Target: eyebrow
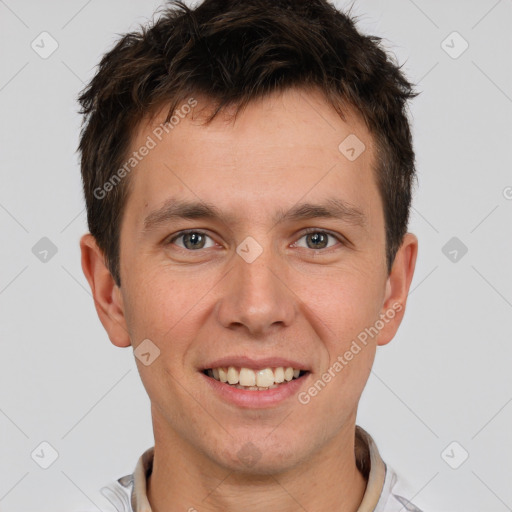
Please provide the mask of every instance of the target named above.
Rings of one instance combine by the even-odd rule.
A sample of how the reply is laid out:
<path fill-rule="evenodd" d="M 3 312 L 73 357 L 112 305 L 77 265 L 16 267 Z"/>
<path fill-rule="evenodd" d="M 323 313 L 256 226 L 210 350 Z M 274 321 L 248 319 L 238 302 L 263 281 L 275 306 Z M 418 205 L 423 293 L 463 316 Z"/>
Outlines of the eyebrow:
<path fill-rule="evenodd" d="M 279 209 L 273 219 L 274 225 L 285 222 L 296 221 L 319 218 L 329 218 L 341 220 L 358 227 L 365 228 L 367 224 L 367 218 L 361 210 L 338 198 L 328 198 L 321 203 L 316 204 L 310 203 L 303 203 L 295 205 L 288 210 Z M 186 219 L 205 219 L 220 220 L 225 223 L 236 222 L 235 216 L 222 212 L 215 205 L 203 202 L 169 198 L 160 208 L 148 214 L 144 220 L 143 232 L 149 232 L 161 225 L 173 220 Z"/>

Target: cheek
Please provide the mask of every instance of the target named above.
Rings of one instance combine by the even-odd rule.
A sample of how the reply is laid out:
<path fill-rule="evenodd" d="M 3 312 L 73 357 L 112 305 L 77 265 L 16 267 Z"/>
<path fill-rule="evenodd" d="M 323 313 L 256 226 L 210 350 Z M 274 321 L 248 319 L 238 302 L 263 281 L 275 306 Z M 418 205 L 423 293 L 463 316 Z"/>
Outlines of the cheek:
<path fill-rule="evenodd" d="M 133 273 L 125 281 L 125 316 L 130 332 L 134 336 L 135 340 L 148 338 L 156 340 L 162 340 L 172 327 L 177 324 L 180 317 L 189 309 L 187 297 L 183 294 L 183 288 L 177 280 L 166 277 L 164 273 L 155 272 L 149 273 Z"/>
<path fill-rule="evenodd" d="M 196 274 L 187 273 L 182 275 L 174 269 L 155 267 L 144 274 L 142 273 L 132 279 L 128 293 L 131 298 L 127 312 L 127 320 L 132 338 L 139 342 L 147 338 L 155 343 L 161 352 L 160 362 L 165 364 L 161 371 L 169 369 L 173 375 L 184 377 L 185 361 L 189 352 L 195 348 L 199 330 L 206 323 L 212 304 L 208 292 L 214 289 L 218 276 L 206 273 Z M 159 379 L 166 379 L 165 375 L 159 375 Z"/>
<path fill-rule="evenodd" d="M 137 315 L 141 317 L 146 314 L 152 317 L 157 315 L 161 317 L 160 312 L 165 309 L 168 319 L 183 314 L 189 301 L 195 295 L 200 297 L 201 290 L 197 288 L 202 283 L 188 273 L 184 273 L 170 267 L 165 261 L 153 262 L 149 256 L 134 262 L 129 282 L 130 292 L 138 308 Z"/>
<path fill-rule="evenodd" d="M 379 304 L 376 300 L 375 290 L 346 287 L 342 288 L 331 288 L 330 297 L 314 311 L 321 322 L 317 321 L 323 330 L 322 349 L 326 352 L 321 369 L 315 378 L 304 399 L 313 402 L 319 416 L 326 414 L 332 415 L 334 423 L 342 424 L 347 418 L 347 414 L 354 411 L 368 379 L 375 356 L 377 339 L 370 329 L 379 317 Z M 340 405 L 334 412 L 333 405 Z"/>
<path fill-rule="evenodd" d="M 299 297 L 307 298 L 303 301 L 312 312 L 325 326 L 326 338 L 333 346 L 340 345 L 341 348 L 362 330 L 373 324 L 378 317 L 381 306 L 383 294 L 380 277 L 369 272 L 350 269 L 332 269 L 331 272 L 315 275 L 315 277 L 303 276 L 297 286 Z"/>
<path fill-rule="evenodd" d="M 328 405 L 329 400 L 348 406 L 356 403 L 366 383 L 374 360 L 377 340 L 370 329 L 379 317 L 382 291 L 378 285 L 379 279 L 369 273 L 361 273 L 353 271 L 340 273 L 338 278 L 317 280 L 316 283 L 323 285 L 309 292 L 307 304 L 310 311 L 309 322 L 315 326 L 323 345 L 319 349 L 325 351 L 325 355 L 322 359 L 322 371 L 317 377 L 324 382 L 328 381 L 322 393 L 324 399 L 318 401 Z M 315 387 L 322 389 L 322 382 Z"/>

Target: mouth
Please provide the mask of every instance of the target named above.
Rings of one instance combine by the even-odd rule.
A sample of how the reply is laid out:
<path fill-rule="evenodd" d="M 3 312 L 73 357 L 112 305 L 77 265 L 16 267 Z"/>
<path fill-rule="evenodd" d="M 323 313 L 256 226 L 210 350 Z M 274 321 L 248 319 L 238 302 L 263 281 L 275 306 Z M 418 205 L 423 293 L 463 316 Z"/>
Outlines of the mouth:
<path fill-rule="evenodd" d="M 226 366 L 220 366 L 220 367 L 203 369 L 201 373 L 214 380 L 234 388 L 247 391 L 265 391 L 279 388 L 293 381 L 302 379 L 310 373 L 309 371 L 289 366 L 270 367 L 258 369 L 244 367 Z"/>

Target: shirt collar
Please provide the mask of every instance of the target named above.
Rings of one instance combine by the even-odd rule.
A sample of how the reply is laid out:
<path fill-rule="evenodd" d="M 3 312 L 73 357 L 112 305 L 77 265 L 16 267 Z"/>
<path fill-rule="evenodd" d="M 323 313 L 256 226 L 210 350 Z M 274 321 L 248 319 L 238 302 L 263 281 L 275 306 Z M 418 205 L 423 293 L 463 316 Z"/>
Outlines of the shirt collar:
<path fill-rule="evenodd" d="M 367 480 L 367 486 L 364 495 L 357 512 L 370 512 L 374 511 L 379 501 L 384 485 L 386 470 L 386 466 L 379 453 L 376 445 L 372 437 L 362 428 L 356 425 L 355 436 L 355 447 L 356 463 L 358 468 Z M 142 454 L 138 461 L 131 479 L 133 485 L 131 495 L 131 505 L 134 512 L 152 512 L 147 496 L 147 477 L 151 474 L 154 454 L 154 447 L 151 447 Z"/>

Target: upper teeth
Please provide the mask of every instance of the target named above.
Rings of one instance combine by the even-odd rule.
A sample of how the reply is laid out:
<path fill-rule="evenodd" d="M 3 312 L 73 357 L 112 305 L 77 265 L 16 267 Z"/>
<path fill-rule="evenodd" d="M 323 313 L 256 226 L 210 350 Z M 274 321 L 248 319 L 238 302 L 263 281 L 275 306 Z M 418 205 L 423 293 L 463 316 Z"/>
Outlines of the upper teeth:
<path fill-rule="evenodd" d="M 281 383 L 285 381 L 290 381 L 294 378 L 299 377 L 300 369 L 296 369 L 289 367 L 266 368 L 255 371 L 251 369 L 243 367 L 239 369 L 233 366 L 226 368 L 215 368 L 211 370 L 214 378 L 223 382 L 227 382 L 230 384 L 239 384 L 242 386 L 249 386 L 268 387 L 276 383 Z"/>

